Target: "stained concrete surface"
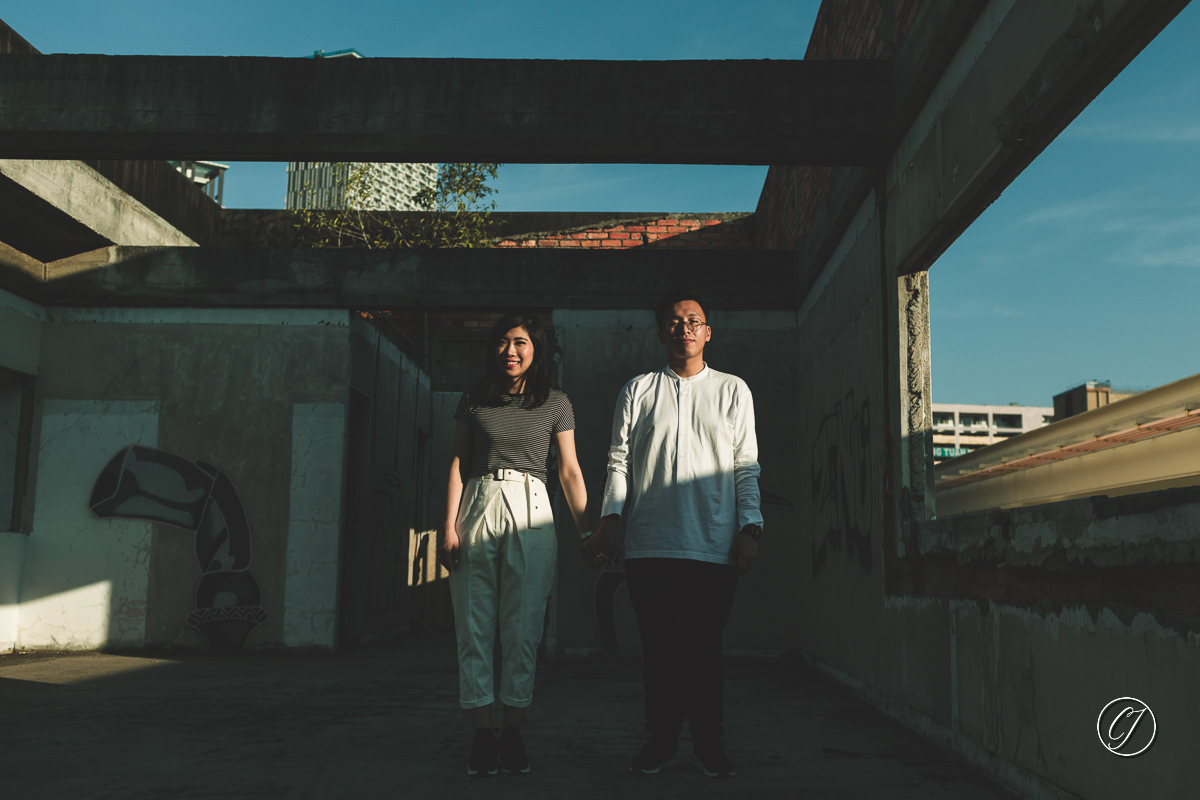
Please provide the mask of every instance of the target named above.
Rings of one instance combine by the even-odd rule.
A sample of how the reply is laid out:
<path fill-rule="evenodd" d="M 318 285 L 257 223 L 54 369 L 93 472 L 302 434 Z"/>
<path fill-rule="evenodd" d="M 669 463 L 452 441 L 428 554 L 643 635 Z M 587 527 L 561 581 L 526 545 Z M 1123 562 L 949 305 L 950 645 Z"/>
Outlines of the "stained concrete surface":
<path fill-rule="evenodd" d="M 524 777 L 469 778 L 464 774 L 470 731 L 457 705 L 453 641 L 446 635 L 413 635 L 387 644 L 337 655 L 207 655 L 17 654 L 0 656 L 0 719 L 4 732 L 4 796 L 44 798 L 228 798 L 433 797 L 455 795 L 536 798 L 681 797 L 810 798 L 1013 798 L 949 751 L 930 744 L 794 660 L 730 660 L 727 677 L 727 749 L 738 767 L 738 777 L 725 781 L 704 777 L 684 740 L 678 757 L 656 776 L 629 776 L 626 763 L 642 742 L 639 663 L 632 658 L 592 657 L 542 661 L 525 735 L 533 771 Z"/>

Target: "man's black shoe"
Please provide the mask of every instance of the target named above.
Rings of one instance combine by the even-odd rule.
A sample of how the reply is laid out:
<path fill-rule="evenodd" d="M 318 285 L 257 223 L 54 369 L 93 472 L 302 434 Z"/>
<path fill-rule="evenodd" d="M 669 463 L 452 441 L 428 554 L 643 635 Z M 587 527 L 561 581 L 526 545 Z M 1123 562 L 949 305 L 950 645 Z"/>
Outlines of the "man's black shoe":
<path fill-rule="evenodd" d="M 719 739 L 713 738 L 709 739 L 695 739 L 694 744 L 694 753 L 701 763 L 706 776 L 717 778 L 728 778 L 736 775 L 733 763 L 727 756 Z"/>
<path fill-rule="evenodd" d="M 497 741 L 497 745 L 501 769 L 506 774 L 523 774 L 530 772 L 530 764 L 519 729 L 511 727 L 506 727 Z"/>
<path fill-rule="evenodd" d="M 498 771 L 497 758 L 497 741 L 493 731 L 489 728 L 476 729 L 473 741 L 471 755 L 467 770 L 467 775 L 482 777 L 488 775 L 496 775 Z"/>
<path fill-rule="evenodd" d="M 651 737 L 632 761 L 629 770 L 633 774 L 654 774 L 658 772 L 663 764 L 677 754 L 678 742 L 676 738 L 652 735 Z"/>

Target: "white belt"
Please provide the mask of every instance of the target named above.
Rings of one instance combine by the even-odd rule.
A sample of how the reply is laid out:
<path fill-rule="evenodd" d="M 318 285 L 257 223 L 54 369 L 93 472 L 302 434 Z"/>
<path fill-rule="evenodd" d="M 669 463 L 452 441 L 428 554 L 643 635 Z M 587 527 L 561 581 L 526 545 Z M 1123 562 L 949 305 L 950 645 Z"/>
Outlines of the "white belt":
<path fill-rule="evenodd" d="M 531 474 L 508 468 L 502 468 L 479 477 L 483 480 L 502 481 L 519 483 L 524 485 L 524 515 L 530 528 L 534 528 L 534 520 L 542 518 L 549 511 L 549 498 L 546 494 L 545 486 L 543 482 Z M 519 512 L 513 508 L 514 514 Z M 513 505 L 510 497 L 510 506 Z"/>
<path fill-rule="evenodd" d="M 526 473 L 521 472 L 513 469 L 502 468 L 481 477 L 492 480 L 499 481 L 507 481 L 525 483 L 527 478 Z"/>

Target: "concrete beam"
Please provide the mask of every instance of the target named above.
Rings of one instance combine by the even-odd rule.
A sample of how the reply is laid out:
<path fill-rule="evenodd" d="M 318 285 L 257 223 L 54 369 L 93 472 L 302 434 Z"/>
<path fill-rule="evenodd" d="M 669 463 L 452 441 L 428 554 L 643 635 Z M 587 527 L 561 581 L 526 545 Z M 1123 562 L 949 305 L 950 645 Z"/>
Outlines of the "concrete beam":
<path fill-rule="evenodd" d="M 102 307 L 304 307 L 384 310 L 429 307 L 646 309 L 669 289 L 686 283 L 711 295 L 717 308 L 762 310 L 787 308 L 788 294 L 779 290 L 791 280 L 792 254 L 780 251 L 735 250 L 627 249 L 612 252 L 529 248 L 494 248 L 379 251 L 355 250 L 113 247 L 46 265 L 43 280 L 0 262 L 0 287 L 40 305 Z"/>
<path fill-rule="evenodd" d="M 0 160 L 0 241 L 38 261 L 49 262 L 112 245 L 165 246 L 188 246 L 196 243 L 89 167 L 79 162 L 38 160 Z"/>
<path fill-rule="evenodd" d="M 1187 4 L 1189 0 L 1112 0 L 1084 4 L 1071 0 L 991 0 L 977 19 L 890 159 L 886 180 L 889 209 L 888 257 L 902 274 L 925 270 Z"/>
<path fill-rule="evenodd" d="M 889 63 L 877 61 L 571 61 L 467 59 L 312 59 L 59 55 L 11 55 L 0 58 L 0 158 L 196 158 L 233 160 L 484 161 L 519 163 L 879 164 L 890 124 L 891 90 Z"/>

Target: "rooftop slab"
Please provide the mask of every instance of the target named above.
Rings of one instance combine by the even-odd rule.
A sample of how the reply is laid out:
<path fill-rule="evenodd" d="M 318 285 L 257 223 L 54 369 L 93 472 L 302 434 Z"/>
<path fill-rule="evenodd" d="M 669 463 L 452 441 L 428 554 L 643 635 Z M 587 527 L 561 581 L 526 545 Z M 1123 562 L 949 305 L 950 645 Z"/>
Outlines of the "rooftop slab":
<path fill-rule="evenodd" d="M 435 797 L 456 794 L 585 800 L 616 797 L 888 798 L 892 800 L 1011 800 L 1014 796 L 965 764 L 955 755 L 924 740 L 794 660 L 730 659 L 727 671 L 727 748 L 739 775 L 726 782 L 705 777 L 693 759 L 686 732 L 679 755 L 655 776 L 628 775 L 628 761 L 642 744 L 640 664 L 636 659 L 599 657 L 541 661 L 536 695 L 524 732 L 533 772 L 523 777 L 468 778 L 465 773 L 470 733 L 465 715 L 457 706 L 454 644 L 448 635 L 412 635 L 386 645 L 329 656 L 218 656 L 154 658 L 94 654 L 0 656 L 0 718 L 5 719 L 6 792 L 47 800 L 110 797 L 242 798 Z"/>

